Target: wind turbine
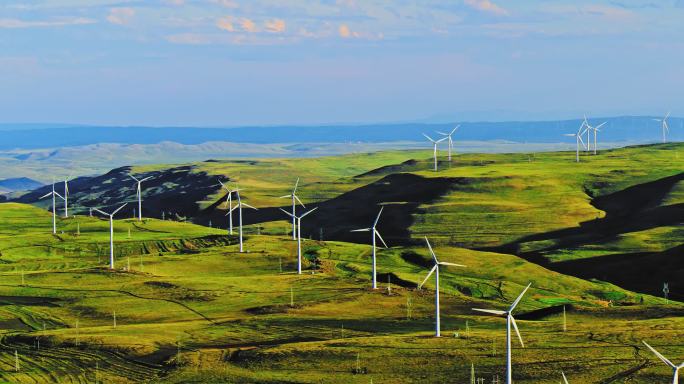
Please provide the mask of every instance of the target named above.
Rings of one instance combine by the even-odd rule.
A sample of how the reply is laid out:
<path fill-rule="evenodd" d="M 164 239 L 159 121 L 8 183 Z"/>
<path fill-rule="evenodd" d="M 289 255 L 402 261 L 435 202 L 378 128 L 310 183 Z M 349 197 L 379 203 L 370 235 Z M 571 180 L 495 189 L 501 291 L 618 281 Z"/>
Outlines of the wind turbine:
<path fill-rule="evenodd" d="M 434 265 L 433 267 L 418 288 L 421 289 L 422 287 L 427 281 L 432 274 L 435 273 L 435 318 L 436 320 L 435 337 L 441 337 L 440 316 L 439 286 L 439 266 L 442 265 L 450 266 L 465 267 L 464 265 L 438 261 L 436 256 L 427 237 L 424 238 L 429 249 L 434 261 Z"/>
<path fill-rule="evenodd" d="M 530 287 L 532 283 L 529 283 L 527 287 L 522 292 L 512 304 L 507 311 L 483 309 L 472 308 L 474 311 L 478 311 L 505 317 L 507 322 L 506 327 L 507 355 L 507 361 L 506 384 L 512 384 L 512 368 L 511 359 L 512 355 L 511 340 L 511 325 L 512 325 L 517 335 L 522 347 L 524 348 L 524 344 L 516 323 L 512 313 L 521 300 L 523 296 Z"/>
<path fill-rule="evenodd" d="M 136 196 L 137 196 L 138 204 L 138 222 L 142 221 L 142 193 L 141 184 L 145 181 L 152 178 L 152 176 L 147 177 L 142 179 L 138 179 L 132 175 L 129 174 L 130 177 L 136 181 L 137 185 Z"/>
<path fill-rule="evenodd" d="M 659 121 L 662 125 L 662 139 L 663 143 L 667 143 L 667 135 L 669 132 L 669 125 L 667 121 L 670 115 L 669 111 L 663 119 L 652 119 L 655 121 Z"/>
<path fill-rule="evenodd" d="M 602 123 L 596 127 L 594 127 L 590 125 L 587 124 L 587 131 L 592 130 L 594 135 L 594 143 L 593 154 L 596 155 L 597 153 L 597 132 L 600 132 L 600 128 L 608 122 L 604 122 Z"/>
<path fill-rule="evenodd" d="M 243 244 L 243 223 L 242 210 L 243 206 L 252 209 L 257 210 L 257 209 L 241 201 L 240 193 L 240 189 L 238 187 L 235 191 L 238 199 L 238 204 L 229 211 L 226 215 L 231 215 L 233 210 L 238 209 L 239 217 L 239 242 L 240 248 L 239 252 L 241 253 L 244 251 Z"/>
<path fill-rule="evenodd" d="M 113 225 L 113 218 L 115 215 L 117 213 L 127 205 L 125 202 L 123 205 L 110 214 L 96 208 L 94 210 L 106 216 L 109 216 L 110 226 L 110 269 L 114 269 L 114 245 L 113 240 L 114 236 Z"/>
<path fill-rule="evenodd" d="M 233 208 L 232 203 L 232 194 L 238 191 L 236 190 L 238 189 L 230 189 L 229 187 L 219 180 L 219 184 L 227 191 L 226 203 L 227 209 L 228 207 L 228 212 L 226 216 L 229 216 L 229 227 L 228 231 L 231 236 L 233 233 L 233 223 L 232 212 Z"/>
<path fill-rule="evenodd" d="M 64 194 L 63 198 L 64 202 L 64 218 L 68 218 L 68 194 L 69 196 L 68 181 L 71 179 L 72 175 L 71 175 L 64 179 Z"/>
<path fill-rule="evenodd" d="M 582 134 L 583 135 L 585 131 L 588 131 L 588 128 L 586 128 L 586 120 L 585 120 L 580 127 L 577 133 L 568 134 L 564 134 L 564 136 L 573 137 L 577 138 L 576 139 L 576 162 L 580 162 L 579 152 L 580 154 L 580 143 L 581 143 L 583 147 L 588 148 L 587 147 L 582 138 Z"/>
<path fill-rule="evenodd" d="M 294 186 L 292 193 L 288 195 L 282 196 L 279 198 L 291 198 L 292 202 L 292 213 L 288 215 L 292 216 L 292 234 L 293 240 L 297 239 L 297 235 L 296 224 L 295 219 L 296 221 L 296 204 L 298 201 L 300 205 L 305 208 L 305 205 L 301 201 L 296 195 L 296 191 L 299 183 L 299 177 Z"/>
<path fill-rule="evenodd" d="M 659 359 L 672 368 L 673 372 L 673 379 L 672 384 L 679 384 L 679 370 L 684 368 L 684 363 L 677 365 L 673 364 L 671 361 L 666 358 L 656 350 L 644 341 L 642 341 L 644 345 L 646 345 Z"/>
<path fill-rule="evenodd" d="M 384 208 L 384 205 L 380 210 L 372 226 L 373 227 L 354 230 L 350 232 L 372 232 L 372 288 L 377 290 L 376 259 L 376 236 L 380 239 L 385 248 L 389 248 L 385 242 L 376 228 L 377 225 Z"/>
<path fill-rule="evenodd" d="M 281 208 L 280 210 L 297 220 L 296 226 L 297 230 L 297 239 L 298 253 L 297 251 L 298 259 L 298 274 L 302 274 L 302 263 L 301 240 L 301 219 L 316 210 L 318 207 L 312 209 L 299 216 L 297 216 L 286 211 Z"/>
<path fill-rule="evenodd" d="M 453 141 L 452 136 L 455 132 L 460 126 L 461 125 L 457 125 L 453 130 L 448 133 L 440 132 L 438 131 L 437 133 L 444 136 L 448 139 L 448 159 L 450 163 L 452 160 L 452 155 Z"/>
<path fill-rule="evenodd" d="M 438 144 L 443 141 L 447 139 L 447 137 L 434 141 L 432 138 L 425 134 L 423 134 L 429 141 L 433 143 L 434 169 L 434 171 L 437 171 L 438 169 L 437 152 Z"/>
<path fill-rule="evenodd" d="M 59 197 L 63 199 L 65 198 L 55 191 L 55 185 L 54 180 L 53 178 L 52 191 L 39 198 L 42 199 L 49 196 L 52 196 L 52 201 L 53 221 L 52 219 L 53 227 L 53 234 L 56 234 L 56 215 L 57 217 L 56 210 L 56 197 Z"/>

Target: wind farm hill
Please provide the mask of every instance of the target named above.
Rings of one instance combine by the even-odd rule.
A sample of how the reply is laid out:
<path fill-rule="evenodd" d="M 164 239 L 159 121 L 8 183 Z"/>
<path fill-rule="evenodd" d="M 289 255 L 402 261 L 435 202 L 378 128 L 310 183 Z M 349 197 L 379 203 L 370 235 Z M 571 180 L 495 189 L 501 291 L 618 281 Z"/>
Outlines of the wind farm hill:
<path fill-rule="evenodd" d="M 681 304 L 630 292 L 608 283 L 588 281 L 556 273 L 515 256 L 442 245 L 434 247 L 441 260 L 464 264 L 467 268 L 445 268 L 441 273 L 443 339 L 432 338 L 434 284 L 430 280 L 422 291 L 414 287 L 424 279 L 431 258 L 424 245 L 394 247 L 380 252 L 379 269 L 383 289 L 369 290 L 370 261 L 368 245 L 333 241 L 304 241 L 307 252 L 304 275 L 295 274 L 294 244 L 289 236 L 248 233 L 245 253 L 237 252 L 236 237 L 214 228 L 172 221 L 120 219 L 115 221 L 116 271 L 107 270 L 108 221 L 82 216 L 58 220 L 58 235 L 50 234 L 50 212 L 26 204 L 0 204 L 0 379 L 9 382 L 115 382 L 318 383 L 417 382 L 436 383 L 469 381 L 472 362 L 479 377 L 503 377 L 504 334 L 501 320 L 476 315 L 470 308 L 502 308 L 531 280 L 533 287 L 520 306 L 518 323 L 528 348 L 515 348 L 516 379 L 520 384 L 554 381 L 562 368 L 576 382 L 597 382 L 596 378 L 628 377 L 634 383 L 659 382 L 670 373 L 650 363 L 642 339 L 657 345 L 667 344 L 668 353 L 684 352 L 668 341 L 684 336 Z M 568 309 L 567 331 L 563 333 L 562 304 Z"/>
<path fill-rule="evenodd" d="M 302 233 L 307 238 L 367 243 L 365 235 L 349 231 L 369 226 L 380 203 L 386 206 L 380 226 L 389 245 L 416 245 L 425 235 L 440 244 L 518 255 L 543 266 L 586 278 L 595 278 L 620 284 L 628 289 L 658 295 L 664 282 L 681 280 L 684 266 L 678 259 L 669 257 L 683 243 L 684 193 L 681 152 L 684 144 L 657 144 L 600 151 L 598 155 L 583 154 L 581 163 L 572 162 L 574 153 L 560 152 L 525 154 L 465 154 L 456 156 L 451 164 L 441 158 L 438 173 L 431 170 L 432 162 L 427 151 L 400 151 L 315 158 L 242 161 L 216 160 L 173 167 L 149 166 L 117 169 L 103 176 L 76 179 L 69 185 L 74 209 L 97 206 L 110 208 L 134 199 L 134 182 L 126 175 L 130 172 L 143 177 L 152 176 L 143 189 L 144 215 L 159 218 L 186 219 L 201 225 L 226 228 L 226 191 L 220 188 L 217 180 L 239 182 L 242 199 L 259 210 L 246 212 L 244 221 L 254 233 L 282 235 L 289 231 L 288 218 L 280 209 L 288 209 L 289 200 L 278 198 L 289 193 L 297 176 L 301 177 L 298 195 L 309 208 L 317 207 L 318 211 L 303 222 Z M 17 200 L 47 207 L 49 202 L 35 200 L 50 190 L 44 187 Z M 684 297 L 684 287 L 672 284 L 672 297 Z M 630 259 L 629 274 L 613 267 Z M 121 215 L 132 215 L 135 204 L 131 204 Z M 646 266 L 651 273 L 644 276 L 640 273 Z M 668 263 L 652 262 L 663 259 Z"/>

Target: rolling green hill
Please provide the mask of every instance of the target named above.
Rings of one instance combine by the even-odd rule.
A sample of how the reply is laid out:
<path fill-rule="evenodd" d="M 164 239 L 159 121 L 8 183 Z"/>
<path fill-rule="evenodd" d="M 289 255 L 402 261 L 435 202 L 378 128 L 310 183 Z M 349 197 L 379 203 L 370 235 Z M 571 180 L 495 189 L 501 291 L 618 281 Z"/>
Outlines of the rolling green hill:
<path fill-rule="evenodd" d="M 619 382 L 648 383 L 666 381 L 670 374 L 640 343 L 644 339 L 675 360 L 684 355 L 684 347 L 675 341 L 681 336 L 683 305 L 650 295 L 649 281 L 677 275 L 676 248 L 682 244 L 682 163 L 677 156 L 684 144 L 618 148 L 572 162 L 574 153 L 458 155 L 452 165 L 440 160 L 441 172 L 431 172 L 428 152 L 394 152 L 296 160 L 216 161 L 187 165 L 133 167 L 135 174 L 156 175 L 162 181 L 144 192 L 147 201 L 153 202 L 155 192 L 189 208 L 173 207 L 200 225 L 211 221 L 221 229 L 176 221 L 120 219 L 115 222 L 116 271 L 108 271 L 108 221 L 82 215 L 58 221 L 58 235 L 51 235 L 51 214 L 42 208 L 16 203 L 0 204 L 0 379 L 12 382 L 244 382 L 341 383 L 468 382 L 472 363 L 479 378 L 504 377 L 504 321 L 476 315 L 470 308 L 504 308 L 529 281 L 534 285 L 517 312 L 526 348 L 515 347 L 513 359 L 516 383 L 557 382 L 562 369 L 572 382 L 603 383 Z M 239 181 L 245 199 L 260 211 L 246 213 L 246 253 L 237 253 L 236 238 L 226 234 L 222 191 L 212 185 L 217 178 Z M 288 204 L 277 197 L 288 193 L 296 177 L 302 177 L 299 195 L 307 206 L 320 208 L 304 222 L 306 254 L 306 274 L 296 275 L 296 243 L 288 237 L 289 223 L 277 208 Z M 83 210 L 99 197 L 111 206 L 130 199 L 127 192 L 109 195 L 126 176 L 127 168 L 97 178 L 101 189 L 85 178 L 71 186 L 73 202 Z M 464 264 L 466 268 L 444 268 L 441 273 L 443 339 L 433 338 L 433 280 L 417 291 L 431 263 L 422 236 L 429 236 L 441 260 Z M 370 225 L 380 203 L 386 206 L 378 228 L 392 247 L 378 253 L 379 291 L 370 290 L 370 248 L 366 237 L 351 236 L 347 230 Z M 623 280 L 611 275 L 580 275 L 590 265 L 596 273 L 632 258 L 668 257 L 665 269 L 650 265 L 649 276 L 639 275 L 638 260 Z M 562 307 L 567 309 L 567 331 L 563 332 Z M 673 299 L 681 291 L 672 283 Z M 15 350 L 21 367 L 15 371 Z"/>

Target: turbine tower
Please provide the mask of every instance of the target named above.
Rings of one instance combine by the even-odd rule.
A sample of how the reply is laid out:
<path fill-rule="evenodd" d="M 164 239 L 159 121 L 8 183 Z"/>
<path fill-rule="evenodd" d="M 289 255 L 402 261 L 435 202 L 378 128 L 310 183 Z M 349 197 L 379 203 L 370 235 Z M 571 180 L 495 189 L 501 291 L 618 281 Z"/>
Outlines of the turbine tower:
<path fill-rule="evenodd" d="M 68 194 L 69 196 L 68 181 L 71 179 L 72 175 L 69 175 L 71 176 L 65 178 L 64 181 L 64 194 L 63 198 L 64 202 L 64 218 L 68 218 Z"/>
<path fill-rule="evenodd" d="M 225 215 L 229 217 L 229 222 L 228 231 L 229 235 L 233 235 L 233 221 L 232 212 L 233 208 L 232 203 L 232 194 L 238 191 L 238 189 L 231 189 L 225 184 L 219 180 L 219 185 L 220 183 L 221 187 L 227 191 L 226 202 L 226 208 L 228 209 L 228 213 Z"/>
<path fill-rule="evenodd" d="M 240 188 L 236 188 L 236 193 L 238 201 L 238 204 L 229 211 L 226 215 L 231 215 L 233 210 L 238 209 L 239 219 L 239 251 L 241 254 L 244 250 L 243 245 L 243 218 L 242 211 L 243 206 L 252 209 L 257 210 L 257 209 L 241 201 L 240 192 Z"/>
<path fill-rule="evenodd" d="M 600 128 L 606 124 L 608 122 L 604 122 L 602 123 L 596 127 L 591 126 L 587 124 L 587 128 L 588 132 L 589 130 L 593 131 L 594 140 L 594 144 L 593 153 L 595 156 L 597 153 L 597 133 L 600 132 Z"/>
<path fill-rule="evenodd" d="M 452 161 L 452 157 L 453 141 L 452 136 L 460 126 L 461 125 L 457 125 L 453 130 L 448 133 L 440 132 L 438 131 L 437 133 L 446 137 L 448 141 L 448 161 L 450 162 Z"/>
<path fill-rule="evenodd" d="M 655 119 L 653 120 L 661 123 L 662 131 L 662 142 L 665 143 L 667 142 L 667 135 L 669 132 L 669 125 L 667 121 L 670 115 L 669 111 L 663 119 Z"/>
<path fill-rule="evenodd" d="M 138 221 L 141 222 L 142 220 L 142 193 L 141 184 L 145 181 L 152 178 L 152 176 L 147 177 L 142 179 L 138 179 L 132 175 L 129 174 L 130 177 L 136 181 L 137 185 L 136 196 L 137 196 L 138 204 Z"/>
<path fill-rule="evenodd" d="M 109 216 L 110 226 L 110 269 L 114 269 L 114 245 L 113 240 L 114 236 L 113 225 L 113 218 L 116 214 L 128 204 L 124 203 L 124 204 L 110 214 L 96 208 L 94 210 L 106 216 Z"/>
<path fill-rule="evenodd" d="M 516 323 L 512 313 L 521 300 L 523 296 L 530 287 L 531 283 L 526 287 L 513 303 L 507 311 L 483 309 L 472 308 L 476 311 L 492 314 L 506 318 L 506 330 L 507 352 L 506 384 L 512 384 L 512 367 L 511 360 L 512 355 L 511 340 L 511 325 L 512 325 L 517 335 L 521 345 L 524 349 L 524 344 Z"/>
<path fill-rule="evenodd" d="M 441 337 L 440 314 L 439 287 L 439 266 L 442 265 L 450 266 L 465 267 L 464 265 L 438 261 L 436 256 L 427 237 L 424 238 L 434 261 L 434 265 L 433 267 L 418 288 L 419 288 L 420 290 L 434 272 L 435 274 L 435 337 Z"/>
<path fill-rule="evenodd" d="M 646 345 L 659 359 L 670 367 L 673 371 L 673 377 L 672 384 L 679 384 L 679 370 L 684 368 L 684 363 L 677 365 L 673 364 L 670 360 L 666 358 L 656 350 L 644 341 L 642 341 L 644 345 Z"/>
<path fill-rule="evenodd" d="M 55 191 L 55 187 L 54 178 L 53 180 L 52 187 L 52 191 L 39 198 L 42 199 L 49 196 L 52 196 L 52 206 L 53 218 L 52 222 L 53 226 L 53 234 L 56 234 L 56 216 L 57 218 L 56 209 L 56 197 L 62 198 L 64 201 L 64 198 L 60 194 Z"/>
<path fill-rule="evenodd" d="M 436 172 L 438 169 L 437 152 L 438 144 L 443 141 L 447 139 L 447 137 L 434 141 L 432 138 L 425 134 L 423 134 L 429 141 L 433 143 L 433 147 L 434 165 L 434 171 Z"/>
<path fill-rule="evenodd" d="M 382 206 L 372 226 L 373 227 L 354 230 L 350 232 L 372 232 L 372 288 L 377 290 L 376 258 L 376 237 L 381 241 L 385 248 L 389 248 L 385 242 L 376 228 L 384 208 L 384 206 Z"/>
<path fill-rule="evenodd" d="M 296 221 L 296 203 L 298 202 L 302 207 L 306 208 L 305 206 L 297 196 L 296 193 L 299 181 L 298 177 L 295 184 L 291 194 L 279 197 L 282 198 L 291 198 L 292 204 L 292 211 L 290 215 L 292 218 L 292 233 L 293 241 L 297 239 Z"/>
<path fill-rule="evenodd" d="M 297 221 L 296 225 L 297 231 L 297 245 L 298 249 L 297 253 L 298 259 L 298 274 L 302 274 L 302 263 L 301 240 L 301 219 L 316 210 L 318 207 L 312 209 L 299 216 L 294 215 L 282 209 L 279 209 L 286 214 L 296 219 Z"/>

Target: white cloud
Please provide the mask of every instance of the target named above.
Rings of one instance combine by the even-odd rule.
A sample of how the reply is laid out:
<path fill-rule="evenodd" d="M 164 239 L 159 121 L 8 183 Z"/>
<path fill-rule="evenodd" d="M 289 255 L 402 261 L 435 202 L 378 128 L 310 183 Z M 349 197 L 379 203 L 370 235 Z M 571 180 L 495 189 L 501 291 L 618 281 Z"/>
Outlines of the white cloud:
<path fill-rule="evenodd" d="M 258 31 L 257 27 L 254 21 L 250 19 L 246 18 L 242 18 L 239 22 L 240 26 L 241 27 L 243 31 L 253 33 Z"/>
<path fill-rule="evenodd" d="M 229 8 L 234 9 L 239 8 L 239 4 L 235 1 L 231 0 L 212 0 L 213 3 L 218 4 L 226 8 Z"/>
<path fill-rule="evenodd" d="M 284 32 L 286 28 L 286 24 L 284 20 L 280 19 L 275 19 L 271 20 L 265 22 L 265 28 L 267 32 L 276 33 L 280 33 Z"/>
<path fill-rule="evenodd" d="M 468 6 L 474 9 L 485 12 L 500 15 L 508 15 L 509 13 L 507 10 L 501 7 L 489 0 L 464 0 L 464 3 Z"/>
<path fill-rule="evenodd" d="M 224 18 L 219 19 L 216 24 L 218 28 L 226 31 L 233 32 L 235 29 L 233 23 L 232 18 L 228 17 L 224 17 Z"/>
<path fill-rule="evenodd" d="M 31 28 L 37 28 L 58 27 L 78 25 L 94 24 L 98 22 L 92 19 L 84 18 L 75 18 L 55 20 L 25 20 L 4 18 L 6 19 L 0 19 L 0 28 L 8 29 Z"/>
<path fill-rule="evenodd" d="M 118 8 L 111 8 L 107 19 L 110 23 L 114 24 L 123 25 L 128 24 L 135 15 L 135 11 L 133 8 L 123 7 Z"/>

